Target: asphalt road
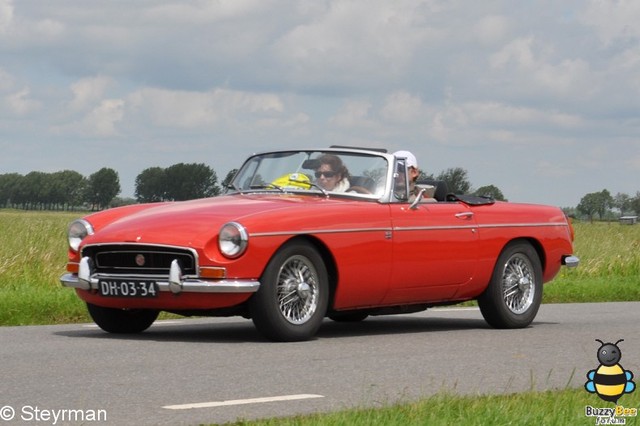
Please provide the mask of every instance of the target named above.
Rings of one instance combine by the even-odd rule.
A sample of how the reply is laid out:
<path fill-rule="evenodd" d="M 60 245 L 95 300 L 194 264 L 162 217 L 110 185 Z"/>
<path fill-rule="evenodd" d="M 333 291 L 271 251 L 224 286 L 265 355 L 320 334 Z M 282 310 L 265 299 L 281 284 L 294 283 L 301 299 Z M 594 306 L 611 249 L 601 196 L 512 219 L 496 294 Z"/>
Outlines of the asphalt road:
<path fill-rule="evenodd" d="M 270 343 L 261 338 L 249 320 L 212 318 L 157 322 L 147 332 L 134 337 L 110 336 L 91 324 L 0 328 L 0 424 L 80 424 L 84 416 L 84 424 L 167 424 L 222 423 L 239 419 L 281 416 L 413 400 L 446 389 L 462 394 L 497 393 L 584 386 L 586 372 L 598 367 L 596 338 L 609 343 L 623 338 L 621 366 L 640 377 L 640 302 L 619 303 L 543 305 L 532 327 L 521 330 L 495 330 L 488 327 L 476 308 L 435 309 L 412 315 L 373 317 L 357 324 L 342 324 L 326 321 L 314 341 L 298 343 Z"/>

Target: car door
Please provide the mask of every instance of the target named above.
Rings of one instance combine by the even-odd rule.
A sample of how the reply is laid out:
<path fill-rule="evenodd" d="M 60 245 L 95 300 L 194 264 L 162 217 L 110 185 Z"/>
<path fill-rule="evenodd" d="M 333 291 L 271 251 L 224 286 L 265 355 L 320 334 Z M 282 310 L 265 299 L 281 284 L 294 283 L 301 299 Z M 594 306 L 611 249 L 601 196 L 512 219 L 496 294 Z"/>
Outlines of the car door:
<path fill-rule="evenodd" d="M 392 268 L 390 289 L 385 299 L 385 303 L 406 303 L 452 299 L 460 286 L 468 282 L 473 278 L 478 256 L 478 230 L 474 214 L 470 207 L 460 202 L 420 203 L 412 209 L 408 203 L 393 203 L 389 204 L 392 227 Z"/>

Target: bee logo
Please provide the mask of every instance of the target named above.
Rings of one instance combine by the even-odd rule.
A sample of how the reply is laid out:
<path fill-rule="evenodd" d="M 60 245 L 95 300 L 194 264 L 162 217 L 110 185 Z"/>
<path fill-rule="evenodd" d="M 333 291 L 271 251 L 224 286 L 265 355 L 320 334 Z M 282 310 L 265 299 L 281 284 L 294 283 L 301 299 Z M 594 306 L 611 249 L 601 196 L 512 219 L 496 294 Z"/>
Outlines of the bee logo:
<path fill-rule="evenodd" d="M 635 384 L 632 380 L 633 376 L 632 372 L 624 369 L 619 363 L 622 355 L 620 349 L 617 345 L 625 339 L 620 339 L 615 344 L 611 343 L 605 343 L 598 339 L 595 340 L 601 344 L 598 350 L 597 355 L 600 365 L 596 370 L 590 370 L 587 374 L 588 381 L 585 384 L 585 389 L 590 393 L 595 393 L 603 400 L 612 402 L 617 404 L 617 400 L 625 393 L 632 393 L 635 389 Z"/>

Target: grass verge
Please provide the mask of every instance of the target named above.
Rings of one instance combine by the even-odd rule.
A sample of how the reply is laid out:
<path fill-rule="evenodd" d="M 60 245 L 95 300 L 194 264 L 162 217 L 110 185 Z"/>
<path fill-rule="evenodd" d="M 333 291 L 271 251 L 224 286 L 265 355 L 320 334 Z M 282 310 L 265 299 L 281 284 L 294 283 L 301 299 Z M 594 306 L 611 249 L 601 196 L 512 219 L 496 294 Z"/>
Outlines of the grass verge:
<path fill-rule="evenodd" d="M 566 389 L 558 391 L 530 392 L 506 395 L 476 396 L 462 396 L 446 393 L 441 393 L 419 401 L 379 408 L 366 408 L 349 410 L 326 414 L 317 414 L 284 418 L 276 418 L 254 421 L 240 421 L 226 424 L 237 426 L 305 426 L 309 425 L 332 426 L 344 425 L 357 426 L 379 425 L 392 426 L 419 425 L 490 425 L 494 426 L 511 425 L 545 425 L 596 424 L 596 418 L 586 416 L 585 406 L 615 408 L 614 404 L 600 400 L 596 395 L 587 393 L 584 389 Z M 640 394 L 636 392 L 621 397 L 618 404 L 628 408 L 638 407 L 640 403 Z M 615 420 L 625 419 L 627 424 L 635 424 L 636 417 L 619 417 Z"/>

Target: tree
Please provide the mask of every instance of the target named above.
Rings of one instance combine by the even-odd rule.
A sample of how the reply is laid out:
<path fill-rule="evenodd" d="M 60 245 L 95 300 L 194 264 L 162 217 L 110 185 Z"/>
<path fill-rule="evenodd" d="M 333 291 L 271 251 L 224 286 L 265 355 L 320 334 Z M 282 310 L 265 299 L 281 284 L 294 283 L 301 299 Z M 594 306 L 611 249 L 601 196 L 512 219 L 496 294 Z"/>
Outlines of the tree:
<path fill-rule="evenodd" d="M 135 184 L 135 195 L 138 202 L 157 202 L 167 200 L 167 189 L 168 185 L 167 180 L 167 175 L 164 168 L 159 167 L 152 167 L 144 170 L 136 177 Z"/>
<path fill-rule="evenodd" d="M 613 199 L 608 190 L 605 189 L 600 192 L 596 192 L 587 194 L 583 197 L 577 207 L 578 211 L 588 216 L 591 222 L 593 221 L 594 215 L 598 214 L 601 219 L 605 217 L 606 210 L 611 207 L 613 203 Z"/>
<path fill-rule="evenodd" d="M 16 204 L 16 192 L 19 186 L 21 179 L 23 179 L 23 176 L 17 173 L 1 174 L 0 177 L 0 206 L 5 207 L 9 207 L 9 204 Z"/>
<path fill-rule="evenodd" d="M 419 175 L 417 179 L 418 182 L 423 181 L 432 180 L 436 180 L 436 179 L 433 174 L 428 174 L 421 170 L 420 171 Z"/>
<path fill-rule="evenodd" d="M 613 198 L 612 206 L 616 208 L 620 211 L 620 215 L 623 216 L 626 214 L 624 213 L 632 210 L 632 198 L 628 194 L 622 193 L 617 193 Z"/>
<path fill-rule="evenodd" d="M 498 201 L 507 201 L 500 189 L 493 185 L 487 185 L 479 188 L 472 193 L 478 196 L 490 197 Z"/>
<path fill-rule="evenodd" d="M 65 170 L 51 174 L 51 181 L 50 192 L 51 202 L 56 206 L 61 205 L 64 209 L 66 204 L 67 207 L 77 206 L 83 203 L 82 197 L 86 192 L 86 188 L 87 182 L 86 178 L 76 171 Z"/>
<path fill-rule="evenodd" d="M 117 172 L 115 170 L 108 168 L 102 168 L 97 172 L 89 176 L 87 184 L 86 195 L 86 199 L 91 205 L 93 211 L 95 208 L 102 209 L 108 207 L 109 203 L 120 193 L 121 189 Z"/>
<path fill-rule="evenodd" d="M 49 192 L 50 180 L 46 173 L 33 171 L 24 176 L 20 181 L 17 192 L 17 202 L 22 205 L 25 209 L 35 209 L 39 207 L 42 208 L 49 200 Z"/>
<path fill-rule="evenodd" d="M 470 191 L 471 185 L 467 177 L 467 172 L 465 169 L 459 168 L 450 168 L 440 173 L 436 179 L 437 180 L 441 180 L 446 182 L 450 192 L 458 194 L 465 194 Z"/>
<path fill-rule="evenodd" d="M 638 193 L 637 191 L 635 197 L 632 198 L 630 204 L 630 209 L 633 210 L 636 214 L 640 215 L 640 190 Z"/>
<path fill-rule="evenodd" d="M 217 185 L 217 175 L 212 169 L 204 164 L 188 164 L 180 163 L 169 167 L 165 170 L 167 182 L 167 198 L 173 200 L 178 201 L 209 197 L 219 195 L 220 189 Z"/>

